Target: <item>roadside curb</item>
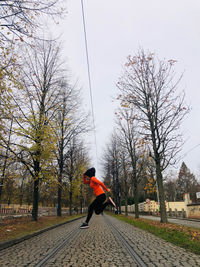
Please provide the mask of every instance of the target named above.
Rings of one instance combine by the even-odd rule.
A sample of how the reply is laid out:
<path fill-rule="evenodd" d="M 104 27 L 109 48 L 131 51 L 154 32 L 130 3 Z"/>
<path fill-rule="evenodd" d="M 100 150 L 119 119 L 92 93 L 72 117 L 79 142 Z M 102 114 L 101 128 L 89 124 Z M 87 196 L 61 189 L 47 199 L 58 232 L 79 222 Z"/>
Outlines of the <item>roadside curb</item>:
<path fill-rule="evenodd" d="M 79 217 L 62 223 L 54 225 L 50 227 L 43 229 L 31 234 L 29 234 L 25 236 L 18 238 L 3 242 L 0 242 L 0 251 L 12 246 L 19 243 L 36 236 L 41 234 L 45 232 L 53 229 L 68 223 L 81 219 L 85 217 L 85 215 L 80 217 Z"/>
<path fill-rule="evenodd" d="M 185 218 L 180 218 L 176 217 L 178 218 L 174 217 L 168 217 L 168 219 L 174 219 L 187 221 L 200 222 L 200 219 L 196 219 L 188 218 L 189 219 Z"/>
<path fill-rule="evenodd" d="M 200 219 L 185 218 L 177 217 L 167 217 L 167 219 L 181 220 L 186 221 L 200 222 Z M 143 217 L 146 216 L 148 217 L 148 215 L 142 215 Z M 159 216 L 153 216 L 159 218 L 161 217 Z"/>
<path fill-rule="evenodd" d="M 167 217 L 167 219 L 172 219 L 183 220 L 187 221 L 200 222 L 200 219 L 187 218 L 175 217 Z M 151 219 L 149 218 L 148 217 L 151 216 L 156 218 L 160 218 L 160 216 L 146 215 L 140 214 L 140 216 L 146 217 L 148 218 L 146 219 Z M 135 214 L 133 213 L 128 213 L 128 215 L 132 216 Z M 126 213 L 122 212 L 122 216 L 123 215 Z"/>

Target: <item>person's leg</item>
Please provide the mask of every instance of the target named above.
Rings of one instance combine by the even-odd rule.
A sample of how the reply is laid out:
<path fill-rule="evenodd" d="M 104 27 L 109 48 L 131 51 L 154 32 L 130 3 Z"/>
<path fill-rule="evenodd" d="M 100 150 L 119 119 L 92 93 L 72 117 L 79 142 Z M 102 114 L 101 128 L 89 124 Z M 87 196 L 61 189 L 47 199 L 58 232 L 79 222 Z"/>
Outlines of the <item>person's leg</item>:
<path fill-rule="evenodd" d="M 88 214 L 85 222 L 88 224 L 91 218 L 96 205 L 97 200 L 95 199 L 90 205 L 88 208 Z"/>
<path fill-rule="evenodd" d="M 110 204 L 107 202 L 105 202 L 106 198 L 106 195 L 104 194 L 99 195 L 96 199 L 97 201 L 95 207 L 95 212 L 98 216 L 102 211 L 103 213 L 103 210 Z"/>
<path fill-rule="evenodd" d="M 101 195 L 100 194 L 97 198 L 98 201 L 96 206 L 95 207 L 95 212 L 96 214 L 100 214 L 108 205 L 110 205 L 114 207 L 115 211 L 117 210 L 116 204 L 114 202 L 110 196 L 106 202 L 104 202 L 106 198 L 106 195 L 104 194 Z"/>

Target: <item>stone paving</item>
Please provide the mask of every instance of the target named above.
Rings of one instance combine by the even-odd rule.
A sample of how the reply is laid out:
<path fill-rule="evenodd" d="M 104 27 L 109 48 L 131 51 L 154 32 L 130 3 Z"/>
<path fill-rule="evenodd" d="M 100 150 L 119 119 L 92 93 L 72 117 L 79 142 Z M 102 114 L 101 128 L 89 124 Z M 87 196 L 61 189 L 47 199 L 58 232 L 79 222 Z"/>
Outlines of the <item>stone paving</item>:
<path fill-rule="evenodd" d="M 72 242 L 70 246 L 65 246 L 57 255 L 57 260 L 52 259 L 46 266 L 89 266 L 93 267 L 100 266 L 104 267 L 127 266 L 125 267 L 134 266 L 138 266 L 131 257 L 124 246 L 121 243 L 113 234 L 105 221 L 102 215 L 92 217 L 89 229 L 82 229 L 80 235 Z M 66 265 L 62 265 L 63 261 Z"/>
<path fill-rule="evenodd" d="M 27 240 L 4 250 L 0 251 L 0 267 L 7 266 L 13 267 L 15 266 L 19 267 L 26 266 L 35 266 L 38 261 L 43 259 L 45 255 L 51 252 L 53 248 L 63 241 L 72 230 L 77 228 L 80 223 L 79 219 L 77 223 L 77 221 L 71 222 L 68 226 L 68 224 L 61 226 L 50 231 L 45 232 L 42 234 Z"/>
<path fill-rule="evenodd" d="M 52 258 L 43 266 L 67 267 L 74 266 L 80 267 L 84 266 L 93 267 L 99 266 L 104 267 L 116 267 L 120 266 L 131 267 L 137 266 L 122 243 L 112 232 L 110 227 L 105 220 L 105 216 L 112 222 L 123 235 L 129 244 L 137 253 L 148 266 L 180 266 L 195 267 L 200 266 L 200 256 L 187 252 L 183 249 L 177 247 L 141 230 L 107 215 L 101 215 L 98 216 L 94 215 L 91 220 L 89 229 L 78 230 L 78 233 L 75 238 L 68 243 Z M 56 247 L 61 241 L 65 239 L 70 232 L 74 229 L 78 229 L 83 219 L 59 227 L 4 250 L 0 251 L 0 267 L 8 266 L 13 267 L 34 266 Z"/>
<path fill-rule="evenodd" d="M 175 266 L 179 267 L 180 266 L 195 267 L 200 266 L 200 256 L 196 255 L 165 241 L 151 234 L 139 229 L 134 227 L 131 225 L 126 223 L 122 223 L 118 220 L 112 217 L 111 219 L 113 223 L 124 236 L 128 242 L 139 256 L 143 259 L 148 266 L 160 266 L 158 267 L 165 266 Z"/>

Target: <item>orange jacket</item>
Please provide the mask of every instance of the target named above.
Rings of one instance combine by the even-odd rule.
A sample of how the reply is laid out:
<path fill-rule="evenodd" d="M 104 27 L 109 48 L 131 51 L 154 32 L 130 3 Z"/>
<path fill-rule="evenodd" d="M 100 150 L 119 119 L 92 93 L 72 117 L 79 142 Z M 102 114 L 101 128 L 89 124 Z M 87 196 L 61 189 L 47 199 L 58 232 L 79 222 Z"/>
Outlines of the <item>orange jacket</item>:
<path fill-rule="evenodd" d="M 95 177 L 94 176 L 89 179 L 91 180 L 86 180 L 84 174 L 83 176 L 83 183 L 86 184 L 90 184 L 90 187 L 94 189 L 93 190 L 96 197 L 97 196 L 101 194 L 105 193 L 103 189 L 102 190 L 102 186 L 106 191 L 110 191 L 109 190 L 103 183 L 103 182 L 100 181 Z"/>

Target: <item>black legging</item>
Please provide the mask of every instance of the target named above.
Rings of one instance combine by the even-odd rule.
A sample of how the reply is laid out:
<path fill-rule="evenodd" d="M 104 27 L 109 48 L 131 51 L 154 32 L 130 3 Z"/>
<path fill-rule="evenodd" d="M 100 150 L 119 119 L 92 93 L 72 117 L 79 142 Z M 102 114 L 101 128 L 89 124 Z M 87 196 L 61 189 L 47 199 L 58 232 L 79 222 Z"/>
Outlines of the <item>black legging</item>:
<path fill-rule="evenodd" d="M 86 223 L 88 223 L 92 216 L 94 210 L 97 215 L 98 215 L 102 212 L 109 203 L 107 202 L 104 203 L 105 199 L 106 201 L 106 195 L 104 194 L 100 194 L 102 195 L 97 196 L 95 200 L 92 202 L 88 208 L 88 213 L 86 221 Z"/>

